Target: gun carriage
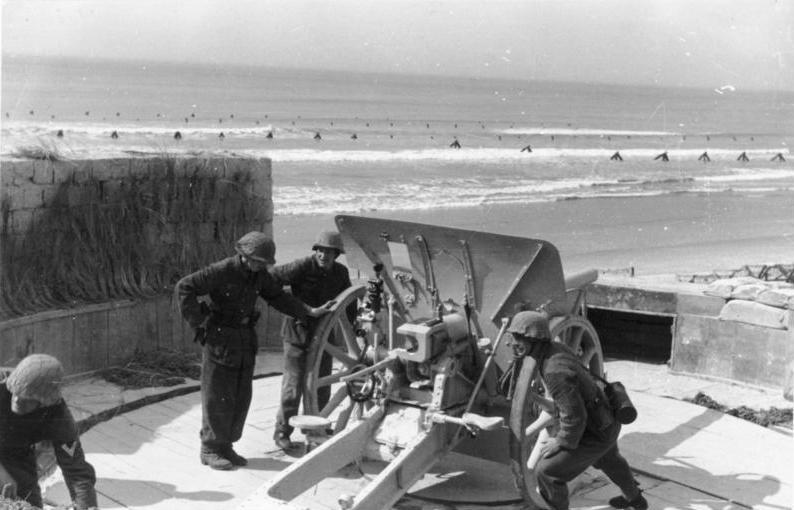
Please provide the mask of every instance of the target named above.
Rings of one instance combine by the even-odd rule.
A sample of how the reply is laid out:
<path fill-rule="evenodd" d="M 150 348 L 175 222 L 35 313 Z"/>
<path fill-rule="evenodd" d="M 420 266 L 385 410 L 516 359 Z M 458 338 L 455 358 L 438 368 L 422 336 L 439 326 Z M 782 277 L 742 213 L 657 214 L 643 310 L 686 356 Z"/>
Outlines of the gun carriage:
<path fill-rule="evenodd" d="M 535 485 L 531 470 L 548 427 L 554 427 L 550 402 L 543 399 L 533 360 L 522 356 L 518 345 L 512 345 L 504 333 L 511 317 L 519 310 L 542 309 L 549 313 L 552 338 L 571 347 L 592 372 L 603 375 L 603 357 L 598 335 L 585 316 L 584 287 L 598 277 L 594 269 L 565 279 L 557 249 L 547 241 L 398 221 L 339 215 L 335 221 L 344 241 L 348 266 L 369 278 L 367 284 L 354 286 L 339 295 L 332 310 L 317 326 L 308 356 L 308 374 L 303 402 L 304 414 L 294 418 L 294 425 L 306 432 L 311 451 L 280 473 L 252 497 L 258 508 L 297 508 L 292 500 L 350 463 L 372 462 L 380 466 L 374 478 L 357 494 L 337 496 L 342 510 L 389 508 L 444 455 L 454 449 L 474 456 L 510 464 L 520 496 L 533 508 Z M 332 357 L 332 372 L 323 374 L 323 357 Z M 323 438 L 326 428 L 334 433 Z"/>

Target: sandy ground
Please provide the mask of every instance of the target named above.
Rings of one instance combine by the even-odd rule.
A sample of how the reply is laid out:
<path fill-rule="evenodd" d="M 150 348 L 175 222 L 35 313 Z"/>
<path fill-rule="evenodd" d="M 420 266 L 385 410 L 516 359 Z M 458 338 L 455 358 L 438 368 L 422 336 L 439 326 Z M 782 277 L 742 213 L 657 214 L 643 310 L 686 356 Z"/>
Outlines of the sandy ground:
<path fill-rule="evenodd" d="M 592 268 L 607 270 L 634 267 L 637 274 L 690 273 L 739 268 L 746 264 L 794 263 L 794 190 L 760 195 L 744 195 L 737 193 L 688 194 L 600 199 L 585 199 L 554 202 L 472 208 L 421 210 L 411 212 L 375 213 L 362 212 L 361 216 L 371 216 L 542 239 L 553 243 L 560 252 L 566 274 Z M 333 216 L 329 215 L 277 216 L 273 220 L 278 262 L 285 262 L 308 253 L 318 230 L 334 228 Z"/>

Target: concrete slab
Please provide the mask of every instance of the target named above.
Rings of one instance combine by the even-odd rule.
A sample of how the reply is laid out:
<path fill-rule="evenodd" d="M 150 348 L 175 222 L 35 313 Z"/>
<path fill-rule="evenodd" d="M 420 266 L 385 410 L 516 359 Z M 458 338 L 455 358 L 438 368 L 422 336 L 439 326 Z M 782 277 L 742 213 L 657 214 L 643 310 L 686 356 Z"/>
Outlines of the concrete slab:
<path fill-rule="evenodd" d="M 87 416 L 104 411 L 109 419 L 86 431 L 82 439 L 88 458 L 97 470 L 101 507 L 155 510 L 208 509 L 237 509 L 275 475 L 297 459 L 278 450 L 271 440 L 278 403 L 280 376 L 268 376 L 255 380 L 254 399 L 242 439 L 234 448 L 249 459 L 248 467 L 228 472 L 213 471 L 199 464 L 200 397 L 195 380 L 179 388 L 146 389 L 129 392 L 96 380 L 76 381 L 64 390 L 76 415 Z M 728 399 L 725 404 L 771 402 L 792 405 L 764 390 L 669 374 L 665 366 L 615 361 L 606 363 L 610 378 L 625 382 L 639 411 L 639 420 L 623 429 L 620 448 L 636 470 L 653 508 L 727 509 L 736 507 L 769 508 L 792 508 L 792 436 L 677 400 L 682 395 L 704 390 L 715 399 L 721 390 Z M 401 510 L 456 509 L 461 510 L 520 509 L 507 466 L 452 453 L 444 458 L 394 508 Z M 338 509 L 337 494 L 363 486 L 374 474 L 352 468 L 306 492 L 299 500 L 311 509 Z M 617 493 L 617 489 L 592 470 L 585 483 L 573 489 L 572 508 L 607 508 L 606 501 Z M 59 471 L 43 481 L 46 499 L 64 504 L 69 500 Z M 261 353 L 257 370 L 260 375 L 277 373 L 281 364 L 280 353 Z M 115 416 L 107 407 L 142 401 L 150 403 Z M 152 399 L 178 391 L 192 391 L 157 402 Z"/>

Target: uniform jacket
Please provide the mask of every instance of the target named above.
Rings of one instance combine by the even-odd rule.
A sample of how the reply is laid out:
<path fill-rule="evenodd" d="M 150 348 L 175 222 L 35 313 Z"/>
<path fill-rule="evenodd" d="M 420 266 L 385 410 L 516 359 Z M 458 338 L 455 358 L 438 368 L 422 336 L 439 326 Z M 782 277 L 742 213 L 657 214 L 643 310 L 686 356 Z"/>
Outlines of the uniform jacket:
<path fill-rule="evenodd" d="M 602 438 L 605 432 L 615 421 L 603 391 L 579 360 L 567 346 L 557 342 L 551 342 L 541 365 L 541 374 L 547 389 L 557 408 L 559 415 L 559 428 L 556 438 L 565 449 L 575 449 L 586 432 Z"/>
<path fill-rule="evenodd" d="M 67 406 L 63 400 L 52 406 L 43 407 L 23 415 L 18 415 L 12 412 L 11 407 L 12 394 L 7 388 L 4 381 L 0 381 L 0 460 L 3 464 L 23 461 L 34 454 L 33 447 L 39 441 L 51 441 L 54 449 L 56 460 L 61 470 L 69 492 L 78 508 L 88 508 L 97 506 L 97 500 L 94 486 L 96 481 L 94 469 L 86 460 L 79 440 L 79 436 L 75 422 Z"/>
<path fill-rule="evenodd" d="M 274 278 L 279 284 L 290 287 L 292 294 L 314 307 L 320 306 L 330 300 L 335 298 L 338 294 L 351 286 L 348 268 L 338 262 L 334 262 L 329 270 L 322 269 L 314 255 L 310 255 L 275 267 L 270 271 Z M 316 320 L 308 319 L 304 325 L 296 325 L 294 319 L 286 318 L 282 330 L 285 341 L 294 345 L 304 348 L 308 346 L 310 331 L 316 324 Z M 351 323 L 355 321 L 356 307 L 355 303 L 351 303 L 346 312 Z"/>
<path fill-rule="evenodd" d="M 292 294 L 311 306 L 317 307 L 334 298 L 341 292 L 351 286 L 348 268 L 335 261 L 329 270 L 322 269 L 313 254 L 290 262 L 274 267 L 271 271 L 274 278 L 281 284 L 290 286 Z"/>
<path fill-rule="evenodd" d="M 305 307 L 301 301 L 285 292 L 282 287 L 267 271 L 251 272 L 242 261 L 239 254 L 214 263 L 181 279 L 175 287 L 182 315 L 193 328 L 205 326 L 210 317 L 223 325 L 233 325 L 243 319 L 252 315 L 256 309 L 256 301 L 259 296 L 282 313 L 302 319 L 306 317 Z M 209 295 L 210 299 L 209 312 L 200 305 L 198 296 Z"/>

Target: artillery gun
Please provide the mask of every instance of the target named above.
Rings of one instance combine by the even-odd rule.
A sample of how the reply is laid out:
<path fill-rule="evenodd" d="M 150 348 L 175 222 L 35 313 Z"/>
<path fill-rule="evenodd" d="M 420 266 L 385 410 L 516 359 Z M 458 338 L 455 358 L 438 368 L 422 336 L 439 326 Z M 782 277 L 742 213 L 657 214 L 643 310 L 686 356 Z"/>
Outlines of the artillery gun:
<path fill-rule="evenodd" d="M 253 494 L 242 508 L 306 508 L 296 498 L 351 463 L 376 465 L 374 477 L 354 495 L 337 494 L 341 510 L 388 509 L 443 456 L 453 450 L 510 465 L 520 495 L 530 507 L 535 507 L 535 481 L 531 471 L 548 427 L 554 427 L 549 403 L 542 398 L 535 365 L 504 337 L 509 320 L 517 311 L 530 309 L 548 312 L 553 340 L 568 344 L 592 372 L 603 375 L 603 357 L 598 335 L 585 316 L 584 288 L 598 277 L 594 269 L 565 279 L 557 249 L 547 241 L 407 222 L 342 215 L 335 218 L 344 242 L 348 266 L 369 278 L 367 284 L 350 287 L 338 296 L 332 311 L 318 324 L 310 347 L 302 414 L 291 423 L 305 432 L 310 451 Z M 323 357 L 332 357 L 332 373 L 323 373 Z"/>

